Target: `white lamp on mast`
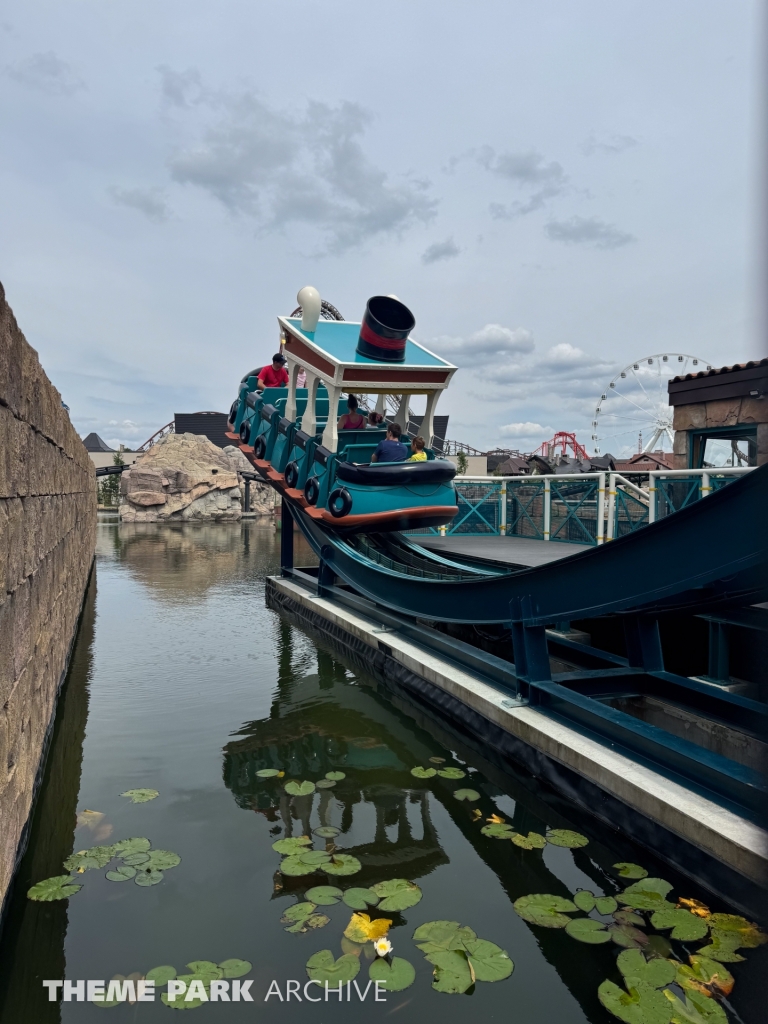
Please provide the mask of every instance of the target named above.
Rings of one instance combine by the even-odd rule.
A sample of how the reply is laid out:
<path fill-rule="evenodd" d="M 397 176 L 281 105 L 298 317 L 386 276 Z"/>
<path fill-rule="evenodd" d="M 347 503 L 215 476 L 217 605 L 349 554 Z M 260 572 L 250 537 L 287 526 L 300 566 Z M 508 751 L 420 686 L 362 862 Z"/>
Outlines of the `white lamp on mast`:
<path fill-rule="evenodd" d="M 321 298 L 319 292 L 313 286 L 305 286 L 298 292 L 297 299 L 302 309 L 302 318 L 301 327 L 304 332 L 309 333 L 313 333 L 316 329 L 320 317 L 321 309 Z"/>

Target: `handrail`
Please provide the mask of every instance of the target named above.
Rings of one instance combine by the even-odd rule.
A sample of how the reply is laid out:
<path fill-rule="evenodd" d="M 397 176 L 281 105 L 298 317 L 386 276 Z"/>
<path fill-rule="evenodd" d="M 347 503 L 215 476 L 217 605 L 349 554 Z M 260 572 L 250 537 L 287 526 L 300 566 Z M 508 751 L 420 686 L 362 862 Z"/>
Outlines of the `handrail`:
<path fill-rule="evenodd" d="M 711 467 L 696 469 L 658 470 L 649 472 L 649 491 L 652 497 L 650 501 L 648 523 L 652 524 L 656 521 L 657 503 L 656 497 L 657 493 L 656 480 L 660 478 L 689 478 L 698 476 L 702 479 L 699 488 L 702 499 L 711 493 L 710 477 L 733 476 L 739 476 L 750 472 L 758 467 L 752 466 L 750 467 Z"/>

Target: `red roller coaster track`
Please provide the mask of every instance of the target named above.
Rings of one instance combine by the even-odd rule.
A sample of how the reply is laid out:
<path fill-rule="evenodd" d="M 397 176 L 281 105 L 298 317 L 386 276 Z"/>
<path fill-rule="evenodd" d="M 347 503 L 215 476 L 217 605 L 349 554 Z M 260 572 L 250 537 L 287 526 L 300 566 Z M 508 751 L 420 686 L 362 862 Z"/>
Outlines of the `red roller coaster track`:
<path fill-rule="evenodd" d="M 551 440 L 543 442 L 533 454 L 547 458 L 556 454 L 559 446 L 561 455 L 565 456 L 570 448 L 572 455 L 581 460 L 587 460 L 589 457 L 584 447 L 577 441 L 574 433 L 558 431 Z"/>

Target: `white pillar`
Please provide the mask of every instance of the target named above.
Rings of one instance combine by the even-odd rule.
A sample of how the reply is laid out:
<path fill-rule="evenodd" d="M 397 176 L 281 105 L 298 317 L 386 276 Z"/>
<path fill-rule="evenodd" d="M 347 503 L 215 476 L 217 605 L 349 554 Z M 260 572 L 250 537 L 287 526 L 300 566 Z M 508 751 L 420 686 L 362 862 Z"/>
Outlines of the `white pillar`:
<path fill-rule="evenodd" d="M 301 367 L 299 364 L 289 359 L 288 364 L 289 379 L 288 392 L 284 414 L 285 418 L 292 422 L 296 420 L 297 411 L 296 396 L 297 380 Z"/>
<path fill-rule="evenodd" d="M 342 392 L 342 387 L 338 385 L 331 385 L 330 382 L 327 386 L 329 403 L 329 410 L 327 422 L 322 439 L 322 445 L 334 454 L 337 450 L 338 438 L 338 402 Z"/>
<path fill-rule="evenodd" d="M 437 390 L 428 392 L 425 412 L 421 428 L 421 435 L 425 438 L 426 446 L 431 448 L 434 434 L 434 427 L 433 425 L 435 408 L 441 392 Z"/>
<path fill-rule="evenodd" d="M 399 424 L 403 433 L 406 433 L 409 416 L 409 394 L 406 393 L 399 396 L 399 402 L 397 412 L 393 421 Z"/>
<path fill-rule="evenodd" d="M 317 392 L 320 381 L 318 377 L 309 371 L 307 371 L 307 388 L 308 392 L 306 409 L 302 418 L 302 423 L 301 430 L 312 438 L 316 432 L 316 400 Z"/>
<path fill-rule="evenodd" d="M 376 401 L 375 411 L 383 417 L 385 417 L 385 403 L 386 397 L 384 393 L 379 393 L 377 397 L 377 403 Z"/>
<path fill-rule="evenodd" d="M 605 533 L 604 529 L 605 521 L 605 487 L 606 481 L 604 472 L 599 473 L 598 488 L 598 495 L 596 505 L 596 540 L 598 545 L 603 544 Z"/>
<path fill-rule="evenodd" d="M 610 472 L 608 480 L 608 519 L 606 540 L 611 541 L 616 537 L 616 473 Z"/>
<path fill-rule="evenodd" d="M 551 499 L 550 480 L 549 476 L 545 476 L 544 491 L 544 508 L 543 537 L 544 541 L 550 541 L 551 521 Z"/>

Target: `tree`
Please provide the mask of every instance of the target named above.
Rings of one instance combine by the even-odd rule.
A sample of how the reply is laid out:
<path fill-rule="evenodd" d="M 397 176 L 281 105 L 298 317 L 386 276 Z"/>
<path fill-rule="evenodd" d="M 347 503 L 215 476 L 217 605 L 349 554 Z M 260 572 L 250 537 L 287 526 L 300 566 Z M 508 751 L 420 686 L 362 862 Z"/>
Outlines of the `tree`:
<path fill-rule="evenodd" d="M 120 474 L 116 474 L 105 477 L 98 490 L 98 495 L 99 503 L 106 506 L 117 506 L 120 486 Z M 122 447 L 121 451 L 115 452 L 113 458 L 113 463 L 116 467 L 126 464 L 121 453 Z"/>
<path fill-rule="evenodd" d="M 466 475 L 468 468 L 468 461 L 466 453 L 460 451 L 457 454 L 457 471 L 458 475 Z"/>

